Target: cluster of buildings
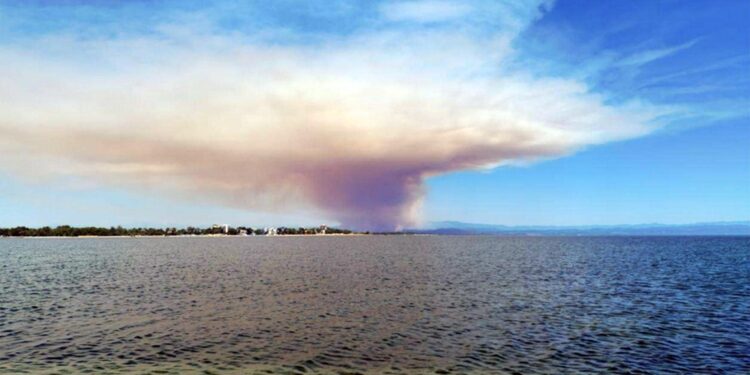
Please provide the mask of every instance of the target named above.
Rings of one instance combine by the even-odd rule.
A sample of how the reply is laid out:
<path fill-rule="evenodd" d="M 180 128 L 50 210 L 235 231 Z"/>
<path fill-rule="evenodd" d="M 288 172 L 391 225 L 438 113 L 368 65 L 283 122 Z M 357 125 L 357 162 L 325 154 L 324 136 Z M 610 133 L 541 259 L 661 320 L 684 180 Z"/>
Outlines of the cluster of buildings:
<path fill-rule="evenodd" d="M 220 230 L 224 234 L 234 234 L 242 236 L 252 236 L 259 235 L 274 236 L 283 234 L 312 234 L 310 233 L 295 233 L 292 229 L 292 233 L 287 229 L 283 228 L 281 229 L 274 227 L 266 227 L 261 230 L 256 230 L 240 227 L 236 231 L 227 224 L 215 224 L 210 228 L 213 230 Z M 326 235 L 328 229 L 327 225 L 323 224 L 316 228 L 313 234 L 318 235 Z"/>

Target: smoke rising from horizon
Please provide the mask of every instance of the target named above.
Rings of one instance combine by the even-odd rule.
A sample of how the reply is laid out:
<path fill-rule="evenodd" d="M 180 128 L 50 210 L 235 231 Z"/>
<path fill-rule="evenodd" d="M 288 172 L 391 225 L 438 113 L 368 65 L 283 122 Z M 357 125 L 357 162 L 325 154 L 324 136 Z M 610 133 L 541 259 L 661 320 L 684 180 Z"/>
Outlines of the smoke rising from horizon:
<path fill-rule="evenodd" d="M 313 211 L 337 220 L 343 225 L 359 229 L 389 230 L 416 225 L 426 177 L 458 171 L 480 169 L 565 156 L 587 146 L 641 136 L 653 131 L 664 110 L 644 103 L 609 105 L 606 97 L 591 92 L 582 81 L 539 76 L 511 67 L 514 52 L 510 45 L 517 29 L 480 38 L 461 27 L 455 30 L 400 31 L 382 30 L 317 41 L 311 45 L 266 42 L 208 33 L 91 39 L 71 37 L 41 38 L 33 51 L 12 44 L 0 48 L 0 154 L 6 161 L 4 169 L 20 175 L 42 177 L 73 175 L 96 183 L 193 199 L 208 200 L 232 207 L 270 211 Z M 442 4 L 440 16 L 452 9 Z"/>

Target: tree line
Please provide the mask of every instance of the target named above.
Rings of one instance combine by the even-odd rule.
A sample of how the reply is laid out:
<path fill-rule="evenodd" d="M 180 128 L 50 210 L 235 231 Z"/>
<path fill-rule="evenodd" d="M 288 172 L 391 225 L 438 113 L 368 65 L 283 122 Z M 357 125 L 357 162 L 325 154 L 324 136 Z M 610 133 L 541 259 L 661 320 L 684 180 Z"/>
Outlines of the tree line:
<path fill-rule="evenodd" d="M 21 226 L 10 228 L 0 228 L 0 237 L 67 237 L 90 236 L 178 236 L 201 235 L 266 235 L 270 234 L 283 235 L 299 235 L 332 234 L 350 234 L 355 232 L 347 229 L 311 227 L 281 227 L 270 230 L 266 228 L 238 227 L 231 227 L 215 226 L 204 228 L 195 227 L 177 228 L 124 228 L 120 226 L 114 227 L 74 227 L 66 225 L 54 227 L 47 226 L 38 228 L 32 228 Z"/>

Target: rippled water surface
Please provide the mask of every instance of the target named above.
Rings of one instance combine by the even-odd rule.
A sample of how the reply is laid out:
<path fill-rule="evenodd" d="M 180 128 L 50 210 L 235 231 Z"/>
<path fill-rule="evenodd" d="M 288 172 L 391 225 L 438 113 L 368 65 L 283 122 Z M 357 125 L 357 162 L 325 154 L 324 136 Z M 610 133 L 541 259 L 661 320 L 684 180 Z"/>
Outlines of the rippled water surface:
<path fill-rule="evenodd" d="M 360 236 L 356 237 L 45 239 L 0 239 L 0 373 L 342 373 L 639 373 L 750 373 L 750 238 L 673 237 L 669 238 L 557 238 Z"/>

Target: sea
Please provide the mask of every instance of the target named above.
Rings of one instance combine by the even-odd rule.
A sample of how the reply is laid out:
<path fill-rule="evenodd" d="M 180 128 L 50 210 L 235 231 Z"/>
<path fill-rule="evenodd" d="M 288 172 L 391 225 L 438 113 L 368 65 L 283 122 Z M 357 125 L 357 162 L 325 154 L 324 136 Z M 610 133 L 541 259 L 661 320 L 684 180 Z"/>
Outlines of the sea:
<path fill-rule="evenodd" d="M 102 238 L 60 238 L 0 239 L 0 373 L 5 374 L 501 374 L 750 374 L 750 237 L 540 237 L 375 235 L 367 236 Z"/>

